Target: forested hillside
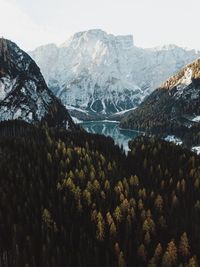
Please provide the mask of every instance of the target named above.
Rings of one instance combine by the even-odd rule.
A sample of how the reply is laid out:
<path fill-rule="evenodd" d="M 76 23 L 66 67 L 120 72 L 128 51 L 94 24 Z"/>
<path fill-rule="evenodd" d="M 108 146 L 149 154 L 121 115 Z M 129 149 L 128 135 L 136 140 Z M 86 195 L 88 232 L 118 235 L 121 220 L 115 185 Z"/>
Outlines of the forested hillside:
<path fill-rule="evenodd" d="M 66 266 L 89 267 L 162 266 L 166 267 L 179 266 L 198 266 L 200 258 L 200 158 L 193 153 L 166 142 L 142 137 L 130 142 L 131 151 L 127 157 L 111 138 L 98 135 L 87 134 L 86 132 L 73 132 L 49 128 L 45 126 L 34 126 L 18 121 L 0 123 L 0 266 L 62 267 Z"/>
<path fill-rule="evenodd" d="M 200 58 L 198 60 L 188 65 L 175 75 L 171 77 L 157 89 L 148 97 L 144 101 L 140 106 L 122 119 L 121 123 L 121 127 L 125 128 L 140 129 L 150 133 L 164 137 L 167 135 L 173 134 L 182 139 L 185 144 L 191 143 L 191 139 L 195 139 L 193 145 L 199 144 L 199 140 L 197 140 L 200 132 Z"/>

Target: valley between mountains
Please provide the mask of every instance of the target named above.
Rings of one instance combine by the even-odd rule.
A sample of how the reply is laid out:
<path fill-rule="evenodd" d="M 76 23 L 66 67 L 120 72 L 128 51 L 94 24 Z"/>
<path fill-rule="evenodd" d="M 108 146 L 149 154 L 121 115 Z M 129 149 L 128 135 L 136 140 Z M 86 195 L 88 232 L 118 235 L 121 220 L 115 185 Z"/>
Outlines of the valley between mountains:
<path fill-rule="evenodd" d="M 0 38 L 0 266 L 11 267 L 151 267 L 198 267 L 200 262 L 200 157 L 194 152 L 200 145 L 200 53 L 194 50 L 188 50 L 172 45 L 151 49 L 145 49 L 134 46 L 133 36 L 115 36 L 100 30 L 91 30 L 75 34 L 59 47 L 53 44 L 40 47 L 34 51 L 26 53 L 10 40 Z M 124 132 L 127 128 L 134 131 Z M 122 145 L 126 141 L 125 151 Z"/>

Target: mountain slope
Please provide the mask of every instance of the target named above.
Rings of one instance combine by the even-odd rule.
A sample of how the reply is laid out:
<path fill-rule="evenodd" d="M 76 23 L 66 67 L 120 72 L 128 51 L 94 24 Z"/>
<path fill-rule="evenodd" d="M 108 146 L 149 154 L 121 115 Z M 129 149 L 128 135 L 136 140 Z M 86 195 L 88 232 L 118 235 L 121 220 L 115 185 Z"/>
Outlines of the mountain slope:
<path fill-rule="evenodd" d="M 170 78 L 157 89 L 135 110 L 121 121 L 121 127 L 126 128 L 138 129 L 139 128 L 146 131 L 156 133 L 166 134 L 177 133 L 179 136 L 185 132 L 191 131 L 199 126 L 200 116 L 200 58 L 198 60 L 188 65 L 175 75 Z"/>
<path fill-rule="evenodd" d="M 103 115 L 108 115 L 132 108 L 138 105 L 144 98 L 147 95 L 163 81 L 189 62 L 196 59 L 200 54 L 191 49 L 191 51 L 172 45 L 154 49 L 144 49 L 135 47 L 132 36 L 115 36 L 107 33 L 101 30 L 88 30 L 90 31 L 80 32 L 75 34 L 65 42 L 62 46 L 58 47 L 52 44 L 38 48 L 30 54 L 40 67 L 49 87 L 62 101 L 67 107 L 72 106 L 88 112 L 83 114 L 77 111 L 75 115 L 83 118 L 92 115 L 96 116 Z M 74 116 L 74 109 L 71 111 Z"/>
<path fill-rule="evenodd" d="M 60 102 L 52 93 L 48 88 L 41 73 L 39 68 L 36 64 L 30 57 L 30 56 L 20 49 L 17 45 L 10 41 L 2 38 L 0 41 L 0 120 L 22 119 L 28 122 L 37 122 L 46 120 L 49 124 L 56 125 L 66 125 L 70 128 L 76 128 L 72 120 L 64 106 Z"/>

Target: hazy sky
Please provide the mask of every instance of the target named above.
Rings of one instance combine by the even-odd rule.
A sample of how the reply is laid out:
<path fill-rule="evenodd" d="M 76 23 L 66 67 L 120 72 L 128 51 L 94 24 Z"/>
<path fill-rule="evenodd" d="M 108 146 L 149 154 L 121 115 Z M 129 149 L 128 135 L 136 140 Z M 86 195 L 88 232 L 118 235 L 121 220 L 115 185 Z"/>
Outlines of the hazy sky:
<path fill-rule="evenodd" d="M 149 47 L 172 43 L 186 47 L 200 49 L 200 30 L 199 26 L 200 16 L 199 17 L 200 4 L 200 0 L 122 0 L 46 0 L 0 0 L 0 35 L 13 40 L 25 50 L 30 50 L 40 45 L 53 42 L 59 44 L 63 42 L 72 34 L 76 32 L 96 28 L 101 28 L 109 33 L 118 34 L 132 34 L 136 45 L 144 47 Z"/>

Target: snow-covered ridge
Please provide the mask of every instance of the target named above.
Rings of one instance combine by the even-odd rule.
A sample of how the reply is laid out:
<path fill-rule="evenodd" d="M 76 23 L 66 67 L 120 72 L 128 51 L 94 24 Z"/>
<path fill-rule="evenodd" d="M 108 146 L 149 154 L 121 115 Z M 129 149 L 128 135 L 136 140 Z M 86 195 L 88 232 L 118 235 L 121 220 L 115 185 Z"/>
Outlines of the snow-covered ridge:
<path fill-rule="evenodd" d="M 94 29 L 92 30 L 84 31 L 76 33 L 70 37 L 67 41 L 63 43 L 60 47 L 68 47 L 72 42 L 74 46 L 75 49 L 81 42 L 90 42 L 91 40 L 96 41 L 102 41 L 106 43 L 112 41 L 114 44 L 115 42 L 116 47 L 124 49 L 129 49 L 133 47 L 134 45 L 133 36 L 131 35 L 118 35 L 116 36 L 112 34 L 108 34 L 104 31 L 100 29 Z"/>
<path fill-rule="evenodd" d="M 100 29 L 96 29 L 77 33 L 72 36 L 59 47 L 52 44 L 40 47 L 30 53 L 39 66 L 50 89 L 60 98 L 64 105 L 76 107 L 89 112 L 108 115 L 136 107 L 148 95 L 165 80 L 187 64 L 199 57 L 200 53 L 197 53 L 193 50 L 187 50 L 173 45 L 160 49 L 145 49 L 139 48 L 134 45 L 133 36 L 129 35 L 121 36 L 116 36 L 112 34 L 108 34 Z"/>
<path fill-rule="evenodd" d="M 198 56 L 198 59 L 191 63 L 186 65 L 181 71 L 179 69 L 179 72 L 172 76 L 165 82 L 161 85 L 161 88 L 165 88 L 169 90 L 170 90 L 176 87 L 178 89 L 176 90 L 184 89 L 189 85 L 192 83 L 193 79 L 200 79 L 200 59 Z"/>

